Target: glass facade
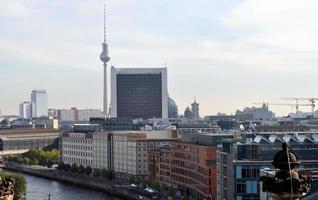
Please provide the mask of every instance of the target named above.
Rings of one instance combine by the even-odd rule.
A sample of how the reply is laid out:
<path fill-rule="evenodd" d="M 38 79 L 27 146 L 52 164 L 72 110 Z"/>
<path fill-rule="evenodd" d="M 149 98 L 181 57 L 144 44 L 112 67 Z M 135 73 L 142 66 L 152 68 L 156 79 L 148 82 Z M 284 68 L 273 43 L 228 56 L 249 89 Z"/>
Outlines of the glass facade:
<path fill-rule="evenodd" d="M 161 118 L 162 114 L 162 78 L 161 74 L 117 74 L 117 117 L 143 118 L 145 119 L 154 117 Z"/>

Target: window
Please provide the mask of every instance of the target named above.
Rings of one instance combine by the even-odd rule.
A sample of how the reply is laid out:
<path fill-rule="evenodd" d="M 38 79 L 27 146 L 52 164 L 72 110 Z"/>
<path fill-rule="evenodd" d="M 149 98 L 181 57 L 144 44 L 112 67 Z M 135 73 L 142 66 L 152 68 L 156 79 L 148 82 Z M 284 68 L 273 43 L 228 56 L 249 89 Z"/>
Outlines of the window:
<path fill-rule="evenodd" d="M 247 181 L 246 184 L 246 193 L 249 194 L 256 194 L 257 192 L 257 181 Z"/>
<path fill-rule="evenodd" d="M 236 188 L 236 192 L 239 193 L 246 193 L 246 184 L 244 183 L 237 183 Z"/>

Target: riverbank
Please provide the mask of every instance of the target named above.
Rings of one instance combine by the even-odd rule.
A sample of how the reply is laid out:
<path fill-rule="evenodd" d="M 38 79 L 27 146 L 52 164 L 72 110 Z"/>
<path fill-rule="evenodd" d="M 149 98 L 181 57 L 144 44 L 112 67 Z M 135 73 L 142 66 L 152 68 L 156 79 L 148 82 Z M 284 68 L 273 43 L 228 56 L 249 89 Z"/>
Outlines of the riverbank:
<path fill-rule="evenodd" d="M 114 186 L 112 182 L 108 180 L 103 178 L 99 178 L 85 175 L 78 174 L 74 174 L 54 169 L 50 169 L 45 167 L 25 165 L 9 162 L 5 165 L 4 169 L 9 170 L 20 172 L 49 179 L 75 185 L 82 187 L 100 191 L 125 200 L 135 200 L 139 199 L 139 195 L 131 191 Z M 150 198 L 144 197 L 142 199 L 148 199 Z"/>

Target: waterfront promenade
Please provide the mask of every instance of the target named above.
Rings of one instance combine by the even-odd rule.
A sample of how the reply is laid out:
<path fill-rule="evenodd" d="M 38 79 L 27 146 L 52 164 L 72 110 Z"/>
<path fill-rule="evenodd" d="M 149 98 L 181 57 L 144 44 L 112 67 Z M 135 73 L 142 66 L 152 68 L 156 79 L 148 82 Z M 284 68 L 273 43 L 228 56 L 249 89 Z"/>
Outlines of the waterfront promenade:
<path fill-rule="evenodd" d="M 101 191 L 113 196 L 123 199 L 132 200 L 138 200 L 140 195 L 134 192 L 113 184 L 112 181 L 102 178 L 84 175 L 79 174 L 75 173 L 70 173 L 51 168 L 48 168 L 40 166 L 35 166 L 25 165 L 9 162 L 5 163 L 5 170 L 11 170 L 20 172 L 49 179 L 75 185 L 89 189 Z M 142 199 L 148 200 L 151 199 L 147 197 L 142 195 Z"/>

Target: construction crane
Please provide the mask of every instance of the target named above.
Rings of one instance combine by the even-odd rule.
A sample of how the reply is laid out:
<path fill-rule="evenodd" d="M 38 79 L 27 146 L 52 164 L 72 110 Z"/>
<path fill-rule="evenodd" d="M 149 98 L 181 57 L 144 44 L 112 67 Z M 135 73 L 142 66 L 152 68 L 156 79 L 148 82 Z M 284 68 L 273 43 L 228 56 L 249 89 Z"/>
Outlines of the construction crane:
<path fill-rule="evenodd" d="M 299 110 L 299 106 L 311 106 L 311 104 L 300 104 L 297 102 L 296 104 L 284 103 L 270 103 L 266 102 L 268 103 L 253 103 L 253 105 L 261 105 L 266 104 L 267 106 L 270 105 L 285 106 L 291 106 L 292 110 L 293 113 L 293 109 L 294 107 L 296 108 L 296 112 L 297 114 Z"/>
<path fill-rule="evenodd" d="M 318 101 L 318 98 L 314 97 L 309 98 L 299 97 L 290 97 L 286 98 L 282 98 L 280 99 L 291 100 L 295 100 L 297 105 L 299 105 L 299 103 L 297 102 L 302 101 L 309 101 L 310 104 L 309 105 L 311 106 L 312 110 L 312 117 L 315 117 L 315 104 L 317 99 Z"/>
<path fill-rule="evenodd" d="M 314 119 L 315 115 L 315 103 L 317 99 L 318 101 L 318 98 L 314 97 L 310 98 L 300 98 L 301 100 L 305 100 L 309 101 L 312 108 L 312 116 Z"/>
<path fill-rule="evenodd" d="M 288 100 L 294 100 L 295 101 L 295 105 L 294 103 L 296 109 L 296 113 L 300 112 L 299 111 L 299 102 L 301 99 L 300 98 L 292 97 L 284 97 L 286 98 L 281 98 L 279 99 Z"/>

